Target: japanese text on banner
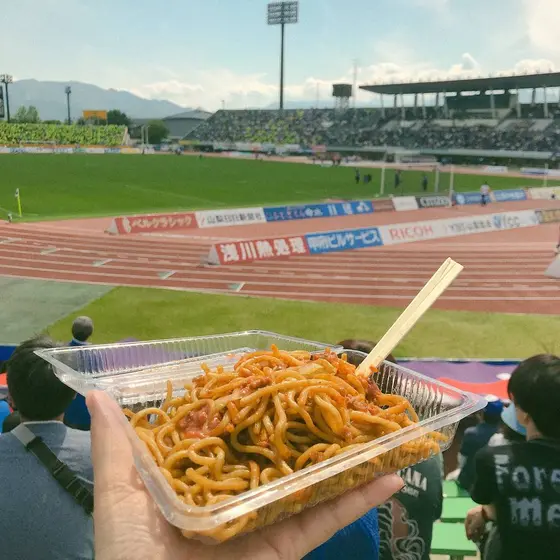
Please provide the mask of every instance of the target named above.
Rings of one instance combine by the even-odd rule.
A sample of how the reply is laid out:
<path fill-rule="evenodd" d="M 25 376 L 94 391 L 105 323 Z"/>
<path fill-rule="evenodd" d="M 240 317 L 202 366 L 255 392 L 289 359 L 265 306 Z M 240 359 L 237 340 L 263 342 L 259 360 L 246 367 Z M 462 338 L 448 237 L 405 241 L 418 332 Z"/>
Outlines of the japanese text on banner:
<path fill-rule="evenodd" d="M 309 248 L 310 254 L 317 254 L 363 248 L 384 245 L 378 228 L 367 228 L 337 231 L 305 235 Z"/>
<path fill-rule="evenodd" d="M 211 211 L 200 211 L 196 212 L 196 219 L 199 228 L 218 227 L 240 225 L 248 225 L 262 223 L 266 222 L 265 216 L 262 208 L 246 208 L 242 209 L 231 209 Z"/>
<path fill-rule="evenodd" d="M 371 201 L 362 200 L 360 201 L 338 202 L 327 204 L 318 204 L 295 206 L 272 207 L 264 208 L 265 217 L 268 222 L 297 220 L 306 219 L 328 217 L 367 214 L 373 213 L 374 209 L 373 205 Z"/>
<path fill-rule="evenodd" d="M 215 245 L 219 260 L 221 264 L 229 264 L 254 261 L 309 254 L 308 247 L 305 240 L 302 236 L 295 236 L 295 237 L 242 241 L 238 241 L 227 243 L 222 243 Z"/>
<path fill-rule="evenodd" d="M 194 213 L 190 213 L 161 215 L 150 215 L 123 217 L 118 217 L 114 219 L 112 224 L 108 231 L 111 233 L 123 234 L 146 233 L 157 231 L 165 231 L 197 228 Z"/>

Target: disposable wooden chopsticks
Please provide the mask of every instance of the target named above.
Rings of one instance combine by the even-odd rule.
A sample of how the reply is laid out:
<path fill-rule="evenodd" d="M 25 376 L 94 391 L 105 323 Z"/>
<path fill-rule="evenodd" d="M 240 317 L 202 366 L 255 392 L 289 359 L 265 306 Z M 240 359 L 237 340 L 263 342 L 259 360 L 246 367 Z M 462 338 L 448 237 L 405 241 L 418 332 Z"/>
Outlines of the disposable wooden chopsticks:
<path fill-rule="evenodd" d="M 356 371 L 356 375 L 361 375 L 369 377 L 372 366 L 378 368 L 384 360 L 408 333 L 417 322 L 458 276 L 464 267 L 453 260 L 449 257 L 432 277 L 372 350 Z"/>

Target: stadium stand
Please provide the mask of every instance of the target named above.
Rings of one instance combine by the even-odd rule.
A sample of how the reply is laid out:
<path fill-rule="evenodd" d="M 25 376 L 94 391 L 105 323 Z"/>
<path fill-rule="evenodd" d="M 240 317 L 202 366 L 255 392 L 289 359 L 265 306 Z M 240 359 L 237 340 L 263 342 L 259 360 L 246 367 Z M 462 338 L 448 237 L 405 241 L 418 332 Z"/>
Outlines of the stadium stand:
<path fill-rule="evenodd" d="M 97 126 L 64 125 L 46 124 L 0 123 L 0 145 L 9 146 L 24 144 L 38 144 L 43 143 L 63 145 L 72 145 L 79 144 L 85 146 L 90 145 L 117 146 L 122 144 L 126 134 L 126 127 L 114 125 Z"/>
<path fill-rule="evenodd" d="M 452 149 L 497 150 L 556 153 L 560 147 L 560 103 L 547 101 L 536 103 L 536 90 L 542 88 L 546 94 L 546 87 L 560 87 L 560 72 L 533 76 L 529 75 L 449 81 L 361 86 L 381 99 L 380 108 L 287 110 L 282 112 L 272 110 L 253 110 L 219 111 L 194 131 L 186 135 L 185 140 L 203 143 L 236 142 L 284 144 L 296 144 L 303 146 L 327 145 L 331 147 L 388 147 L 431 150 Z M 520 90 L 532 89 L 531 103 L 521 104 Z M 404 95 L 414 97 L 414 106 L 404 106 Z M 425 105 L 425 95 L 435 96 L 435 104 Z M 389 95 L 393 106 L 386 107 L 383 101 Z"/>

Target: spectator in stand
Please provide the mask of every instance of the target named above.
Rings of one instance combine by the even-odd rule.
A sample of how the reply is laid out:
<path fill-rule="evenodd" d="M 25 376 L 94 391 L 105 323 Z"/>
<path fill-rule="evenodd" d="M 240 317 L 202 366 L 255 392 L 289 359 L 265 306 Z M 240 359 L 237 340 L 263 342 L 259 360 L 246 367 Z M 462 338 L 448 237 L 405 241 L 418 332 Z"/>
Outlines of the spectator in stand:
<path fill-rule="evenodd" d="M 82 559 L 94 558 L 92 516 L 78 502 L 75 490 L 80 489 L 82 498 L 89 498 L 84 504 L 92 504 L 93 473 L 90 452 L 90 434 L 68 428 L 62 421 L 64 412 L 76 394 L 57 378 L 51 365 L 35 354 L 36 350 L 56 347 L 54 342 L 43 336 L 21 343 L 8 362 L 8 384 L 10 395 L 21 416 L 22 423 L 9 433 L 0 435 L 0 525 L 2 557 L 25 560 Z"/>
<path fill-rule="evenodd" d="M 91 418 L 87 408 L 84 396 L 77 394 L 76 397 L 65 412 L 64 419 L 65 424 L 71 428 L 86 431 L 90 429 Z M 72 330 L 73 339 L 69 342 L 69 346 L 74 347 L 85 346 L 89 344 L 88 340 L 93 336 L 94 326 L 92 319 L 85 316 L 80 316 L 73 321 Z"/>
<path fill-rule="evenodd" d="M 457 480 L 460 486 L 469 492 L 474 480 L 474 460 L 476 453 L 487 445 L 490 439 L 498 430 L 500 422 L 503 405 L 500 400 L 494 399 L 489 401 L 483 412 L 482 417 L 482 422 L 475 426 L 466 430 L 464 434 L 459 454 L 459 459 L 460 469 Z"/>
<path fill-rule="evenodd" d="M 496 446 L 508 443 L 513 443 L 526 440 L 526 429 L 517 420 L 517 412 L 514 404 L 511 404 L 504 408 L 501 414 L 501 423 L 498 432 L 491 437 L 488 444 L 490 446 Z"/>
<path fill-rule="evenodd" d="M 516 419 L 526 430 L 527 441 L 486 448 L 477 454 L 475 462 L 475 478 L 471 493 L 473 500 L 481 505 L 470 511 L 465 522 L 467 537 L 476 542 L 482 537 L 487 520 L 496 520 L 502 546 L 495 560 L 525 560 L 531 558 L 542 560 L 557 560 L 560 549 L 560 421 L 560 357 L 551 355 L 540 355 L 525 360 L 513 372 L 508 385 L 508 391 L 515 405 Z"/>

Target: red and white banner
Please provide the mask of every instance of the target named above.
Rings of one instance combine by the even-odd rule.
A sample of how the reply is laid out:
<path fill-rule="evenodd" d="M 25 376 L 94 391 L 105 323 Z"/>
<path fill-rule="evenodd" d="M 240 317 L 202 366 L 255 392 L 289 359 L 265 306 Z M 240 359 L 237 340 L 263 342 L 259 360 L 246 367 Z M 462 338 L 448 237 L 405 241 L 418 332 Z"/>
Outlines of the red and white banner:
<path fill-rule="evenodd" d="M 107 233 L 116 234 L 124 234 L 147 233 L 157 231 L 167 231 L 198 228 L 194 212 L 187 213 L 142 215 L 125 217 L 118 217 L 114 219 L 111 225 L 107 230 Z"/>
<path fill-rule="evenodd" d="M 196 219 L 199 228 L 205 228 L 229 226 L 258 224 L 261 223 L 266 223 L 266 219 L 263 208 L 244 208 L 240 209 L 230 209 L 218 210 L 196 211 Z"/>
<path fill-rule="evenodd" d="M 208 263 L 216 265 L 227 265 L 286 257 L 302 255 L 309 255 L 309 248 L 304 236 L 274 238 L 255 240 L 249 240 L 220 243 L 213 245 L 209 253 Z"/>

